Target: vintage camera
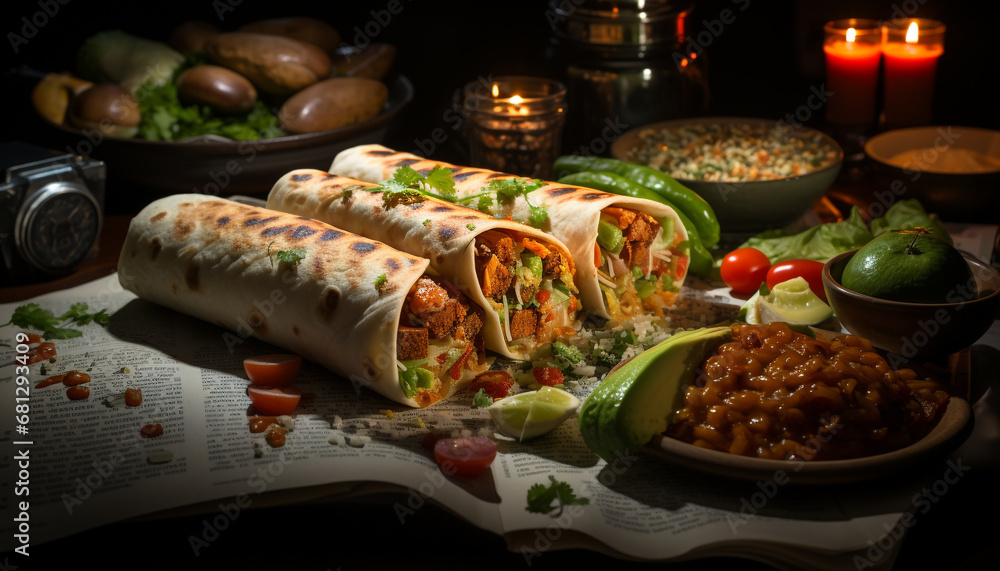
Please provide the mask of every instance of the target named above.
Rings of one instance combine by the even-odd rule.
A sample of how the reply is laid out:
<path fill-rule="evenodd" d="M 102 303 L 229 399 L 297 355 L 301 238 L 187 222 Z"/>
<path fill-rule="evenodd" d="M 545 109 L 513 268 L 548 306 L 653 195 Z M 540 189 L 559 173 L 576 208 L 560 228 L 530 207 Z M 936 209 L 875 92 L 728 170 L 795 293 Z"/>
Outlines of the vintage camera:
<path fill-rule="evenodd" d="M 69 273 L 96 255 L 103 218 L 106 172 L 104 162 L 71 154 L 61 153 L 19 141 L 0 143 L 0 163 L 4 176 L 0 191 L 0 250 L 2 257 L 0 284 L 4 286 L 37 282 Z"/>

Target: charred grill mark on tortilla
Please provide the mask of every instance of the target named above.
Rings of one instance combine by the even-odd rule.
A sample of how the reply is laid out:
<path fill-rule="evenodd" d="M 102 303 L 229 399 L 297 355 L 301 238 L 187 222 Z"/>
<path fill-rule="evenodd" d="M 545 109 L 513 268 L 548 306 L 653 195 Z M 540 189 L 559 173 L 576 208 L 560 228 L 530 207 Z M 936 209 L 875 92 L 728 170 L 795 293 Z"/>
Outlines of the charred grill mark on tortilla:
<path fill-rule="evenodd" d="M 439 205 L 432 209 L 432 211 L 437 212 L 448 212 L 454 209 L 450 206 L 446 205 Z"/>
<path fill-rule="evenodd" d="M 396 260 L 392 258 L 390 258 L 386 260 L 385 264 L 388 269 L 393 271 L 398 270 L 400 266 Z"/>
<path fill-rule="evenodd" d="M 394 155 L 396 153 L 393 151 L 387 151 L 373 150 L 368 152 L 369 155 L 381 157 Z"/>
<path fill-rule="evenodd" d="M 150 222 L 156 222 L 160 220 L 166 216 L 168 214 L 164 211 L 155 215 L 150 218 Z"/>
<path fill-rule="evenodd" d="M 401 159 L 394 164 L 397 168 L 414 164 L 421 161 L 414 159 Z"/>
<path fill-rule="evenodd" d="M 150 242 L 151 250 L 151 259 L 155 260 L 159 254 L 162 248 L 162 243 L 159 237 L 153 237 Z"/>
<path fill-rule="evenodd" d="M 224 216 L 219 218 L 216 222 L 217 226 L 222 227 L 220 226 L 224 226 L 230 222 L 231 218 L 228 216 Z"/>
<path fill-rule="evenodd" d="M 554 197 L 575 192 L 577 190 L 570 188 L 565 187 L 561 188 L 556 188 L 548 190 L 548 194 Z"/>
<path fill-rule="evenodd" d="M 268 228 L 261 232 L 261 236 L 266 237 L 271 237 L 279 235 L 285 232 L 291 228 L 291 224 L 282 226 Z"/>
<path fill-rule="evenodd" d="M 337 239 L 343 236 L 345 233 L 331 229 L 327 229 L 317 241 L 328 241 Z"/>
<path fill-rule="evenodd" d="M 460 168 L 456 168 L 458 169 L 453 169 L 453 178 L 456 182 L 460 182 L 474 175 L 476 173 L 472 171 L 464 171 Z"/>
<path fill-rule="evenodd" d="M 317 233 L 317 231 L 306 226 L 300 226 L 295 229 L 290 236 L 290 238 L 298 240 L 299 239 L 303 239 Z"/>
<path fill-rule="evenodd" d="M 321 303 L 319 307 L 319 314 L 325 322 L 332 322 L 339 303 L 340 296 L 340 292 L 335 286 L 329 286 L 326 290 L 322 297 Z"/>
<path fill-rule="evenodd" d="M 300 182 L 309 180 L 313 177 L 312 176 L 311 174 L 298 174 L 293 176 L 293 180 L 297 182 Z"/>
<path fill-rule="evenodd" d="M 351 245 L 351 249 L 360 254 L 363 255 L 367 254 L 377 249 L 377 245 L 369 242 L 358 241 Z"/>

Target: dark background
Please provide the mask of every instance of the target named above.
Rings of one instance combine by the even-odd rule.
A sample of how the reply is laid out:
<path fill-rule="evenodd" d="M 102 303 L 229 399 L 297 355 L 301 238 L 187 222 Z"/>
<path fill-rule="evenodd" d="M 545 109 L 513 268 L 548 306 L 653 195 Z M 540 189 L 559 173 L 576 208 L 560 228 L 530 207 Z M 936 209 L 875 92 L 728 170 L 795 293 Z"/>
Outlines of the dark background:
<path fill-rule="evenodd" d="M 823 84 L 822 26 L 828 20 L 846 17 L 887 19 L 907 9 L 912 16 L 939 19 L 947 24 L 945 51 L 939 62 L 934 114 L 935 123 L 1000 128 L 1000 110 L 996 103 L 997 57 L 1000 53 L 1000 35 L 995 28 L 1000 3 L 959 0 L 903 0 L 822 2 L 781 0 L 710 0 L 695 2 L 690 30 L 692 37 L 705 30 L 727 7 L 738 14 L 705 48 L 710 91 L 707 115 L 747 116 L 780 119 L 805 104 L 813 87 Z M 562 75 L 552 57 L 552 32 L 544 0 L 495 2 L 427 1 L 398 0 L 402 10 L 378 29 L 373 41 L 392 43 L 399 48 L 394 70 L 407 76 L 415 87 L 415 97 L 385 144 L 404 150 L 416 150 L 415 141 L 428 139 L 435 128 L 453 129 L 444 118 L 456 89 L 482 75 Z M 71 70 L 76 47 L 88 36 L 102 29 L 118 28 L 137 35 L 164 40 L 175 26 L 187 20 L 206 20 L 228 30 L 261 18 L 304 14 L 324 19 L 340 31 L 345 43 L 355 44 L 359 32 L 380 16 L 384 19 L 389 0 L 348 2 L 257 2 L 232 0 L 164 2 L 86 2 L 75 0 L 59 6 L 58 0 L 5 2 L 4 71 L 17 67 L 43 71 Z M 44 133 L 33 111 L 25 103 L 33 80 L 7 76 L 4 98 L 14 113 L 3 122 L 3 139 L 21 138 L 45 145 Z M 39 1 L 57 5 L 60 11 L 13 53 L 10 32 L 22 34 L 23 20 L 41 11 Z M 435 146 L 429 157 L 447 161 L 461 161 L 466 151 L 460 137 L 452 137 L 447 143 Z M 809 126 L 823 127 L 821 111 L 805 122 Z"/>
<path fill-rule="evenodd" d="M 708 114 L 780 118 L 798 108 L 823 79 L 822 26 L 828 20 L 846 17 L 890 18 L 895 6 L 919 6 L 913 15 L 943 20 L 948 27 L 945 52 L 940 61 L 935 103 L 935 123 L 1000 128 L 996 89 L 1000 43 L 998 3 L 955 0 L 895 0 L 837 2 L 756 0 L 707 47 L 711 96 Z M 325 569 L 324 563 L 386 568 L 437 560 L 433 568 L 526 568 L 521 556 L 505 552 L 503 539 L 464 524 L 436 507 L 419 511 L 412 526 L 400 527 L 388 503 L 253 510 L 241 517 L 239 529 L 212 547 L 196 568 L 267 567 L 308 560 L 297 568 Z M 415 86 L 415 97 L 386 145 L 408 150 L 438 127 L 448 127 L 442 118 L 456 89 L 481 75 L 542 75 L 550 72 L 546 58 L 552 31 L 544 16 L 545 2 L 517 0 L 500 2 L 401 0 L 402 9 L 375 39 L 400 47 L 394 70 L 407 76 Z M 229 29 L 260 18 L 297 15 L 321 17 L 339 29 L 347 42 L 352 44 L 356 30 L 373 20 L 372 11 L 384 10 L 389 0 L 349 2 L 240 2 L 220 18 L 215 7 L 229 2 L 98 2 L 70 1 L 14 54 L 9 33 L 21 33 L 22 19 L 41 11 L 39 0 L 3 2 L 3 72 L 18 67 L 41 71 L 70 70 L 77 45 L 96 31 L 115 28 L 161 40 L 180 22 L 203 19 Z M 976 512 L 995 512 L 995 495 L 987 500 L 957 486 L 946 502 L 932 509 L 931 518 L 909 530 L 897 567 L 947 569 L 996 563 L 996 542 L 992 526 L 971 524 Z M 94 530 L 36 550 L 41 560 L 57 561 L 61 555 L 98 554 L 150 568 L 176 568 L 191 552 L 176 530 L 198 529 L 202 516 L 191 516 L 180 521 L 125 523 Z M 8 115 L 0 122 L 0 139 L 19 139 L 45 146 L 50 142 L 27 101 L 33 81 L 16 73 L 5 76 L 2 95 Z M 639 567 L 587 552 L 548 553 L 536 567 L 553 569 L 574 566 Z M 691 33 L 696 34 L 734 2 L 714 0 L 696 2 Z M 460 162 L 465 149 L 450 143 L 436 148 L 433 158 Z M 707 569 L 735 562 L 710 560 L 677 567 Z M 109 191 L 127 192 L 113 180 L 114 165 L 109 165 Z M 738 561 L 743 570 L 764 567 L 750 561 Z M 143 200 L 142 189 L 126 190 Z M 822 127 L 820 113 L 810 121 Z"/>

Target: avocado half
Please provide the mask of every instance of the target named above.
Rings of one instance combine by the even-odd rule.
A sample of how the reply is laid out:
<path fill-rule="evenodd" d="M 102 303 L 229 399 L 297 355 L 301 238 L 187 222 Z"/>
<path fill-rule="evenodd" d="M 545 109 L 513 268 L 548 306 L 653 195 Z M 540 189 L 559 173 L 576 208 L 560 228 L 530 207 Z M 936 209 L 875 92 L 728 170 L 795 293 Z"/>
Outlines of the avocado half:
<path fill-rule="evenodd" d="M 581 407 L 579 415 L 579 424 L 582 436 L 589 448 L 604 460 L 609 461 L 636 451 L 650 441 L 653 436 L 666 430 L 672 413 L 680 402 L 685 387 L 692 383 L 702 361 L 722 344 L 732 340 L 732 330 L 728 325 L 676 333 L 662 342 L 640 354 L 612 373 L 590 394 Z"/>

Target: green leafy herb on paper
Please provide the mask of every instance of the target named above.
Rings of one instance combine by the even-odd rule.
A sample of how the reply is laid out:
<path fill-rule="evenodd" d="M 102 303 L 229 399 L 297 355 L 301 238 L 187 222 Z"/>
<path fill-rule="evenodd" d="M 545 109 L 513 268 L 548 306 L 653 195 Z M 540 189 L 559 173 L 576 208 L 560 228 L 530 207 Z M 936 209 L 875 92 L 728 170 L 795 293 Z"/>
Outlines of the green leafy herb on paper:
<path fill-rule="evenodd" d="M 474 395 L 473 402 L 473 406 L 479 408 L 490 406 L 494 402 L 492 397 L 487 394 L 483 388 L 480 388 L 478 392 Z"/>
<path fill-rule="evenodd" d="M 82 332 L 76 329 L 69 328 L 65 326 L 72 324 L 82 327 L 92 322 L 102 326 L 107 326 L 111 316 L 106 309 L 91 313 L 87 303 L 81 302 L 72 305 L 68 311 L 57 317 L 51 312 L 42 308 L 37 303 L 31 303 L 15 308 L 10 320 L 0 327 L 12 325 L 19 327 L 38 330 L 44 333 L 43 338 L 47 340 L 56 339 L 67 339 L 82 336 Z"/>
<path fill-rule="evenodd" d="M 378 276 L 374 282 L 374 286 L 376 290 L 380 290 L 384 287 L 387 282 L 387 275 L 384 273 Z"/>
<path fill-rule="evenodd" d="M 527 505 L 526 510 L 533 513 L 550 514 L 554 510 L 558 510 L 551 517 L 559 517 L 565 505 L 589 505 L 589 499 L 577 497 L 568 483 L 556 480 L 554 476 L 549 475 L 549 479 L 551 483 L 547 486 L 543 484 L 535 484 L 527 491 Z M 558 504 L 553 506 L 554 501 Z"/>

